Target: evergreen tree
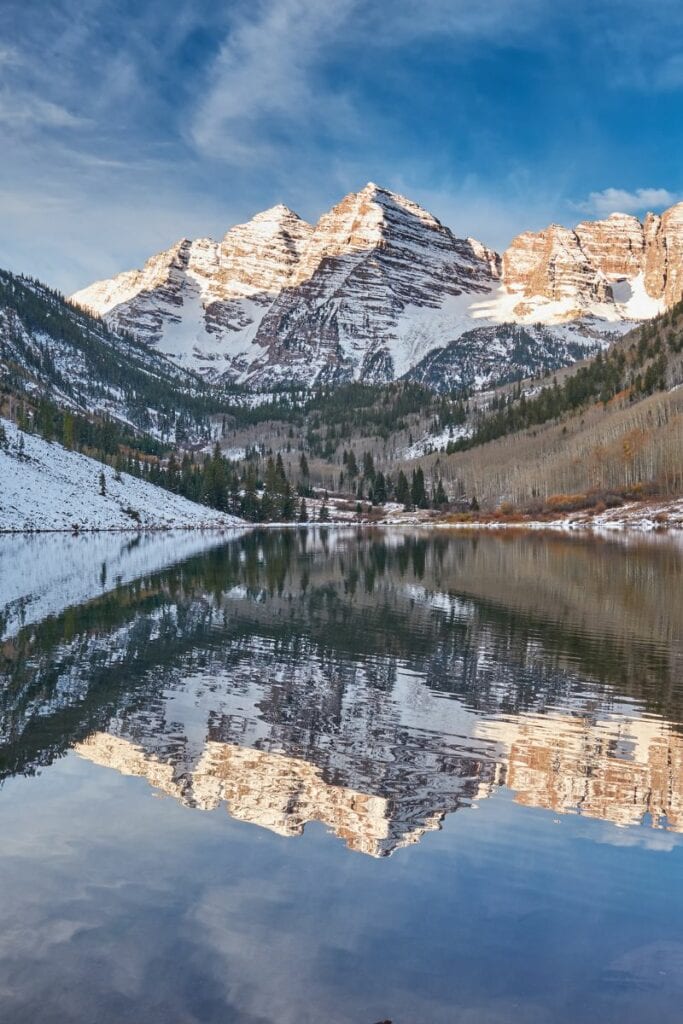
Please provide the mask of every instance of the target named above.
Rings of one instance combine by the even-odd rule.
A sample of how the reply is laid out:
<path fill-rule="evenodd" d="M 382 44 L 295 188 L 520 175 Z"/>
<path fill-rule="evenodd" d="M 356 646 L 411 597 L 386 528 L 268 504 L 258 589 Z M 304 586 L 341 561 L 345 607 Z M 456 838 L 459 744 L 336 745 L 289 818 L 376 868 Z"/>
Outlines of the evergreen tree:
<path fill-rule="evenodd" d="M 363 457 L 363 476 L 369 480 L 374 480 L 375 472 L 374 461 L 371 453 L 366 452 Z"/>
<path fill-rule="evenodd" d="M 308 514 L 307 509 L 306 502 L 304 497 L 302 497 L 299 510 L 298 521 L 301 523 L 308 523 Z"/>
<path fill-rule="evenodd" d="M 261 507 L 257 492 L 257 474 L 256 469 L 252 462 L 248 464 L 244 481 L 244 493 L 242 498 L 241 513 L 244 518 L 250 521 L 256 521 L 260 519 L 262 514 Z"/>
<path fill-rule="evenodd" d="M 410 503 L 410 489 L 407 478 L 403 470 L 400 470 L 398 474 L 396 488 L 396 501 L 407 507 Z"/>
<path fill-rule="evenodd" d="M 413 471 L 410 491 L 412 504 L 417 508 L 423 508 L 427 507 L 427 499 L 425 487 L 423 468 L 419 467 Z"/>
<path fill-rule="evenodd" d="M 180 484 L 178 466 L 177 461 L 174 453 L 171 453 L 166 472 L 166 488 L 173 492 L 178 492 Z"/>
<path fill-rule="evenodd" d="M 384 504 L 387 500 L 387 490 L 386 481 L 383 472 L 378 472 L 375 477 L 373 492 L 374 502 L 377 504 Z"/>
<path fill-rule="evenodd" d="M 100 496 L 106 496 L 106 480 L 104 471 L 102 470 L 99 475 L 99 492 Z"/>
<path fill-rule="evenodd" d="M 289 522 L 294 520 L 296 516 L 296 504 L 288 480 L 286 484 L 282 498 L 281 511 L 282 521 Z"/>
<path fill-rule="evenodd" d="M 279 493 L 283 493 L 287 480 L 286 474 L 284 468 L 282 457 L 278 452 L 276 462 L 276 491 Z"/>
<path fill-rule="evenodd" d="M 195 475 L 193 471 L 193 465 L 189 453 L 185 451 L 181 464 L 179 486 L 179 490 L 182 495 L 190 499 L 194 497 L 195 493 Z"/>
<path fill-rule="evenodd" d="M 205 504 L 220 510 L 227 510 L 228 487 L 226 465 L 217 441 L 212 455 L 205 460 L 202 487 L 202 500 Z"/>
<path fill-rule="evenodd" d="M 433 504 L 435 508 L 441 508 L 448 504 L 448 498 L 441 479 L 439 479 L 434 495 Z"/>

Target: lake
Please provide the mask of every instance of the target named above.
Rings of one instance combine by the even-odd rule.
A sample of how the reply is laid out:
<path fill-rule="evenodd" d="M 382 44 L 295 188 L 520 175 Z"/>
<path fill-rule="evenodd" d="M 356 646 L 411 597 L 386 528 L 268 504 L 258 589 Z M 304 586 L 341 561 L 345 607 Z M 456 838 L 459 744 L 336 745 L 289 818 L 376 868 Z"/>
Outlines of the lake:
<path fill-rule="evenodd" d="M 0 1014 L 3 1024 L 190 1024 L 369 1024 L 390 1019 L 395 1024 L 680 1024 L 683 996 L 683 544 L 671 536 L 634 540 L 321 528 L 258 530 L 228 536 L 187 534 L 3 537 L 0 541 Z"/>

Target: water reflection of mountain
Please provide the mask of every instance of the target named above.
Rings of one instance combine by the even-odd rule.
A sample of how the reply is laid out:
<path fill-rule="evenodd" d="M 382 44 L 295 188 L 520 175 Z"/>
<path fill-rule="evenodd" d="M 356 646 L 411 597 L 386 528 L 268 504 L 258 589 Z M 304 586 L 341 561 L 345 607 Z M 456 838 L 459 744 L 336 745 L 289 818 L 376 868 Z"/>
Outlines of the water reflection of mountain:
<path fill-rule="evenodd" d="M 321 820 L 355 849 L 380 856 L 417 839 L 451 813 L 508 784 L 522 802 L 559 811 L 576 811 L 627 826 L 645 819 L 653 825 L 681 829 L 680 648 L 683 611 L 675 599 L 682 577 L 678 548 L 644 544 L 626 553 L 618 546 L 568 540 L 420 537 L 420 535 L 252 533 L 165 571 L 152 573 L 75 609 L 25 628 L 2 648 L 1 760 L 2 774 L 35 771 L 72 746 L 92 761 L 145 777 L 157 788 L 198 809 L 226 804 L 233 815 L 285 834 L 298 834 L 308 820 Z"/>

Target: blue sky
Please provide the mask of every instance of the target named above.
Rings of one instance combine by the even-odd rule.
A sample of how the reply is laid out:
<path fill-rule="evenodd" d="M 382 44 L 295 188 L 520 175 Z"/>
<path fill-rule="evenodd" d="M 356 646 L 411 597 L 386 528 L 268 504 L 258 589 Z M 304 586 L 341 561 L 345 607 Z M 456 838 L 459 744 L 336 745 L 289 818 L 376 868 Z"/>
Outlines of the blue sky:
<path fill-rule="evenodd" d="M 181 236 L 221 236 L 230 225 L 280 201 L 312 220 L 346 193 L 373 179 L 422 203 L 455 231 L 502 249 L 518 231 L 556 221 L 568 224 L 617 209 L 638 213 L 683 199 L 683 4 L 678 0 L 242 0 L 116 0 L 3 0 L 0 10 L 0 265 L 36 275 L 67 291 L 135 265 Z"/>

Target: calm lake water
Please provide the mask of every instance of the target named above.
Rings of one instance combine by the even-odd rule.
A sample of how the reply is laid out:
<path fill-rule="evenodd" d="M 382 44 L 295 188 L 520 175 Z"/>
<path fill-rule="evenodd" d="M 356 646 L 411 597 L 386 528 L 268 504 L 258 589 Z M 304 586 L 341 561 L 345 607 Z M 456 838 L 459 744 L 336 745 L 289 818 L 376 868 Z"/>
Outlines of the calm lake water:
<path fill-rule="evenodd" d="M 683 547 L 671 538 L 636 541 L 322 529 L 243 533 L 230 538 L 192 535 L 0 538 L 0 1020 L 5 1024 L 186 1024 L 370 1024 L 388 1018 L 396 1024 L 680 1024 L 683 1010 Z"/>

